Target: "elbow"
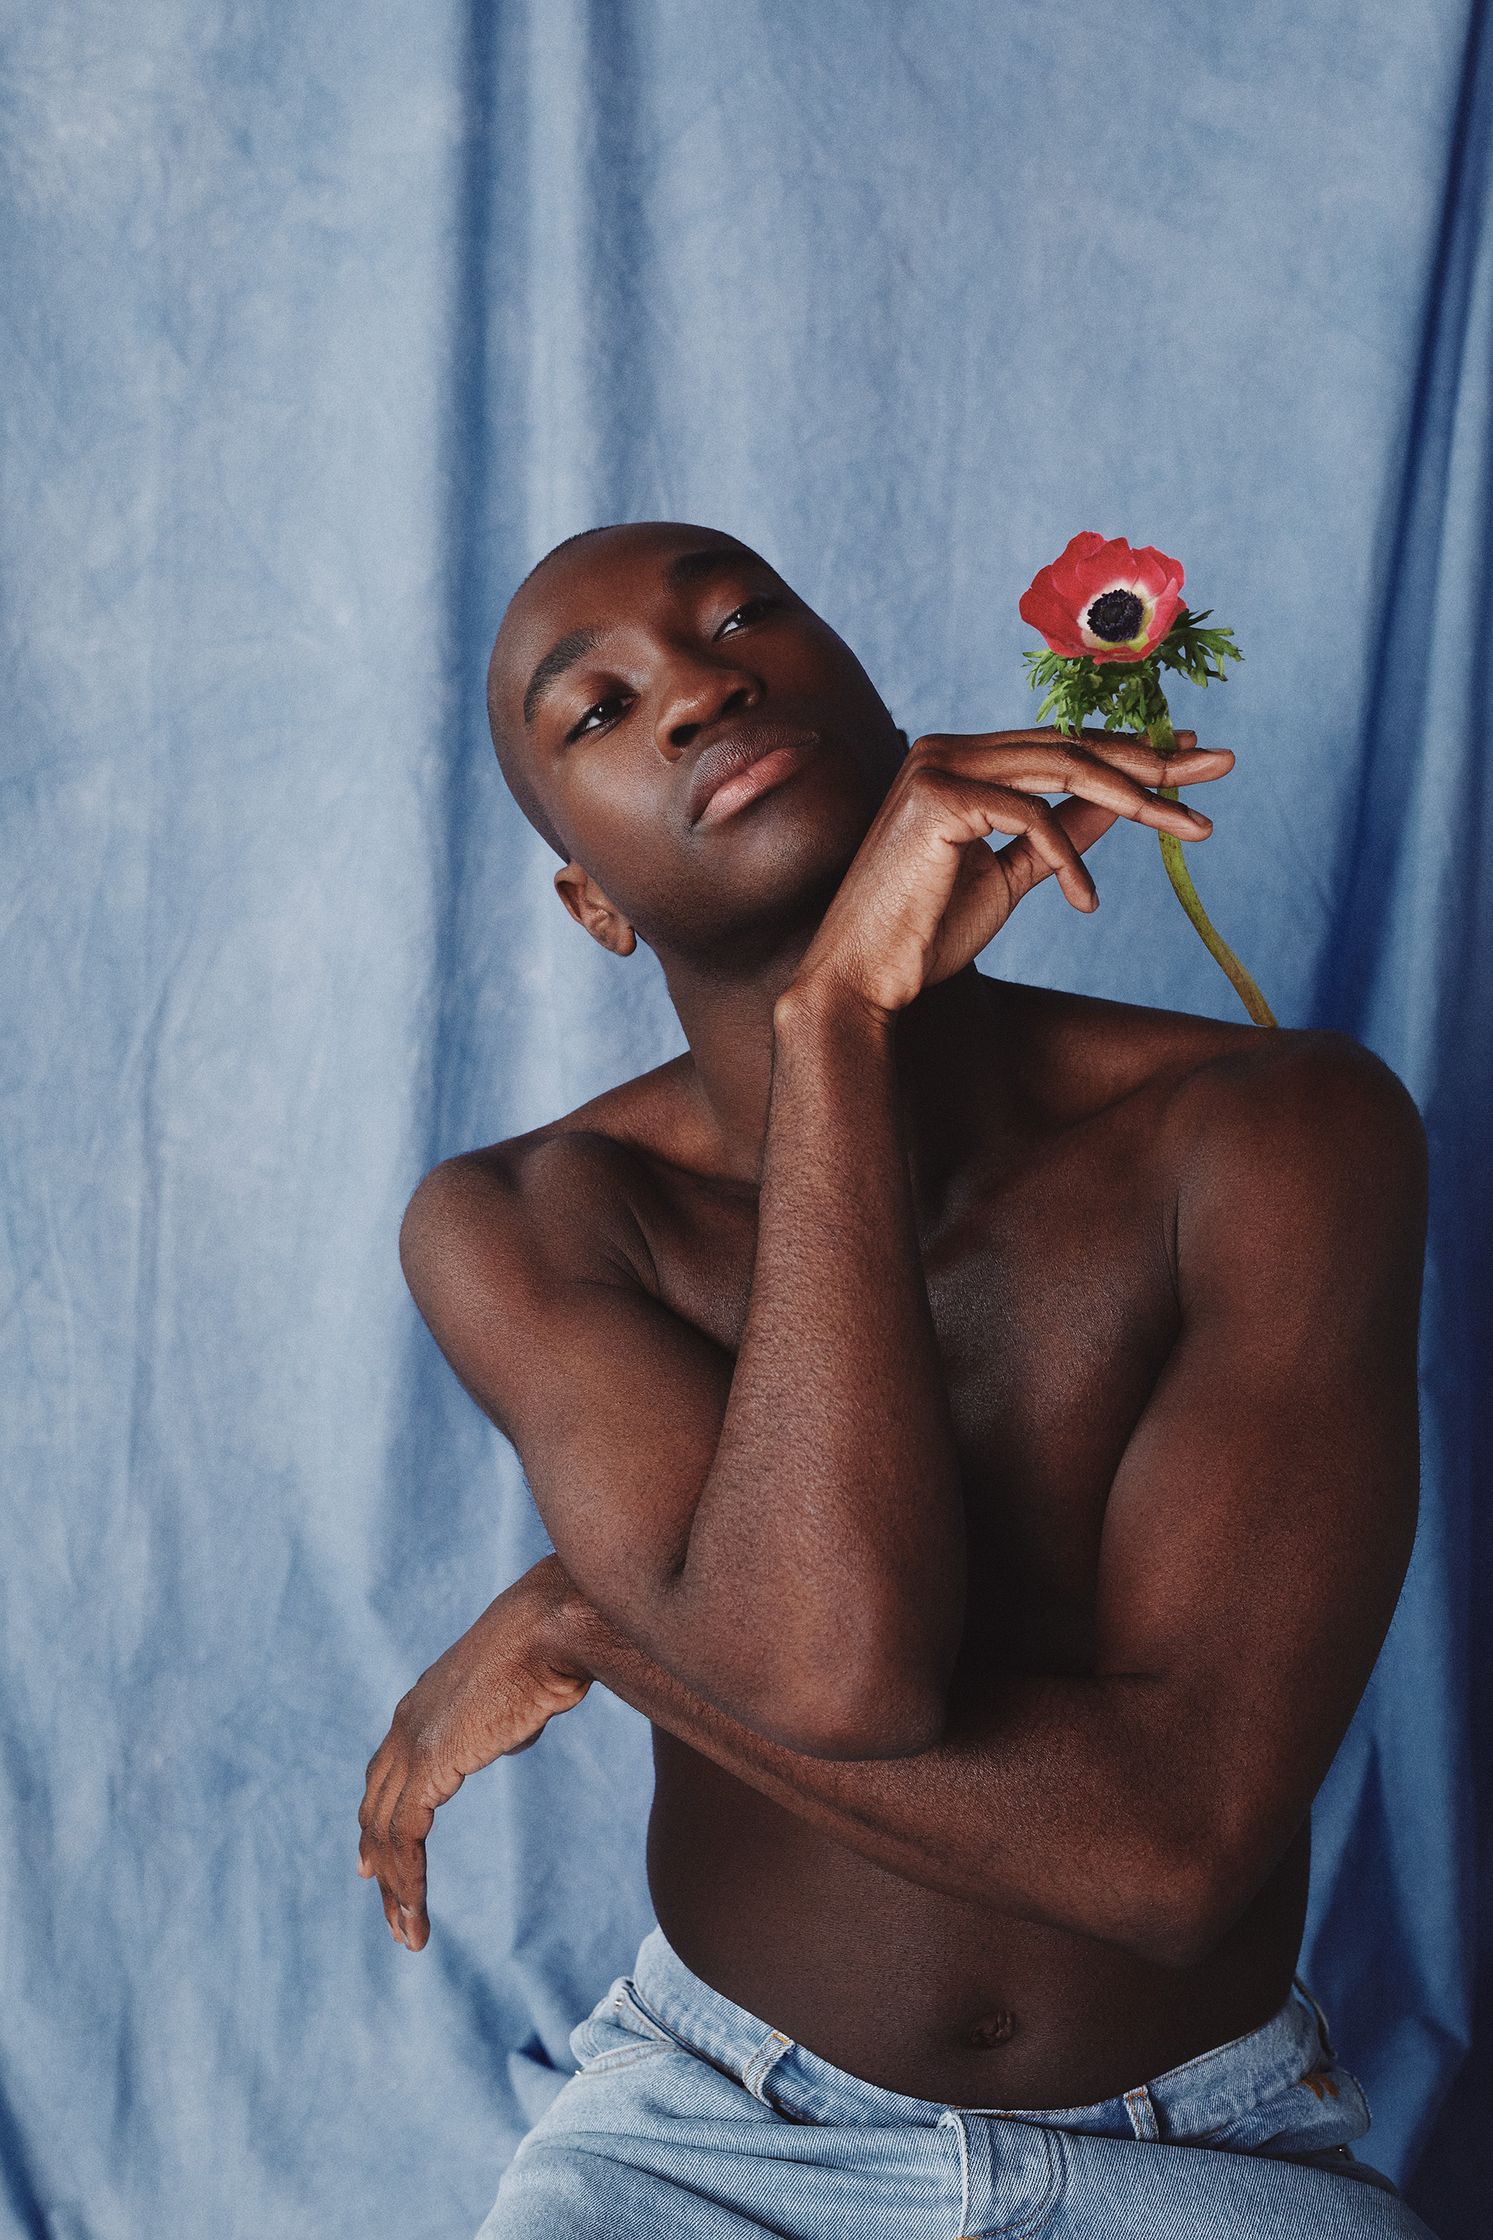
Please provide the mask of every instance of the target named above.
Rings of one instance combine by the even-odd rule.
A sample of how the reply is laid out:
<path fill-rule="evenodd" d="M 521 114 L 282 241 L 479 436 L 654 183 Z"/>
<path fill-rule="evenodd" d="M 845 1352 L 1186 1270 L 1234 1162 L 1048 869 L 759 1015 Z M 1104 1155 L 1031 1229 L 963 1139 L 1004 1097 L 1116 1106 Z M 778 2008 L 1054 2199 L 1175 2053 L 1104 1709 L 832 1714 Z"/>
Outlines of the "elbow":
<path fill-rule="evenodd" d="M 810 1644 L 779 1627 L 766 1642 L 761 1626 L 731 1637 L 711 1615 L 670 1609 L 672 1650 L 654 1648 L 651 1634 L 641 1644 L 726 1715 L 766 1741 L 800 1756 L 845 1761 L 916 1756 L 942 1740 L 948 1713 L 948 1676 L 920 1642 L 914 1650 L 867 1626 L 852 1643 L 843 1624 L 831 1644 L 819 1633 Z M 669 1594 L 676 1605 L 687 1589 L 682 1561 L 669 1581 Z"/>
<path fill-rule="evenodd" d="M 771 1739 L 803 1756 L 844 1761 L 902 1758 L 916 1755 L 935 1747 L 943 1737 L 947 1714 L 946 1696 L 943 1690 L 881 1680 L 858 1688 L 821 1688 L 785 1704 L 769 1730 Z"/>
<path fill-rule="evenodd" d="M 735 1716 L 770 1741 L 801 1756 L 840 1761 L 906 1758 L 929 1751 L 943 1740 L 948 1716 L 950 1684 L 957 1647 L 923 1632 L 911 1637 L 901 1612 L 873 1611 L 866 1596 L 853 1611 L 842 1607 L 834 1628 L 778 1629 L 767 1657 L 759 1633 L 744 1686 L 736 1690 Z"/>

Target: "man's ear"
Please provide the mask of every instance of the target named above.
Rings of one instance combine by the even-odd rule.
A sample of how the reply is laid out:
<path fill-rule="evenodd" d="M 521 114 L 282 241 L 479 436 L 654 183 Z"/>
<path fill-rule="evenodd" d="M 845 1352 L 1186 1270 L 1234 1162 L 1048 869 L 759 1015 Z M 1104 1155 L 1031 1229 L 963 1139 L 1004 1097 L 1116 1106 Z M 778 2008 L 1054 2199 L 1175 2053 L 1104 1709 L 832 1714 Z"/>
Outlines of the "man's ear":
<path fill-rule="evenodd" d="M 619 956 L 630 955 L 636 947 L 636 932 L 582 867 L 572 859 L 554 875 L 554 886 L 569 913 L 598 943 Z"/>

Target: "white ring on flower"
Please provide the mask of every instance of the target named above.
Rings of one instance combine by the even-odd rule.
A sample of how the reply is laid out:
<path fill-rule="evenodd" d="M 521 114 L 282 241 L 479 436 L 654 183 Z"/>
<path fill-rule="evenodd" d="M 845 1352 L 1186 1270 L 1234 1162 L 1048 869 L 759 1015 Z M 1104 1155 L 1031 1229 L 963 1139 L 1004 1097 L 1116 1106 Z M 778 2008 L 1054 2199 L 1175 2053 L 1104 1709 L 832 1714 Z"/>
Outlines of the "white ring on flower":
<path fill-rule="evenodd" d="M 1093 649 L 1113 653 L 1123 648 L 1143 645 L 1150 630 L 1156 604 L 1155 595 L 1146 591 L 1139 582 L 1119 579 L 1090 594 L 1086 599 L 1078 621 L 1079 634 L 1085 645 Z M 1093 606 L 1112 591 L 1132 593 L 1142 604 L 1142 620 L 1136 631 L 1129 639 L 1117 640 L 1103 638 L 1088 628 L 1087 617 Z"/>

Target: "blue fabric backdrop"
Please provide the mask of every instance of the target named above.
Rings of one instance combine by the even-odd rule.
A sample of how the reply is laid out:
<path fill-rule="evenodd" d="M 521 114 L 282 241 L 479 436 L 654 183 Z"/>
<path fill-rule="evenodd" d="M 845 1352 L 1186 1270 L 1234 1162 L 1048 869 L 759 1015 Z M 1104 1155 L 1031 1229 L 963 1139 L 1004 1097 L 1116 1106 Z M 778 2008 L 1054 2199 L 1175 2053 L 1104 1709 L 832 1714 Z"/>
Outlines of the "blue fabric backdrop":
<path fill-rule="evenodd" d="M 651 1923 L 641 1856 L 651 1774 L 645 1723 L 599 1688 L 533 1751 L 470 1783 L 437 1824 L 427 1951 L 400 1951 L 354 1867 L 363 1766 L 408 1682 L 546 1543 L 512 1455 L 453 1382 L 402 1287 L 395 1233 L 413 1183 L 440 1156 L 526 1128 L 681 1047 L 653 959 L 607 957 L 562 912 L 548 854 L 502 790 L 483 725 L 482 665 L 507 593 L 550 542 L 590 522 L 665 515 L 720 525 L 757 544 L 854 645 L 909 732 L 1030 721 L 1016 600 L 1037 567 L 1088 526 L 1182 555 L 1188 596 L 1236 629 L 1246 665 L 1177 718 L 1239 755 L 1195 875 L 1285 1024 L 1343 1027 L 1383 1054 L 1416 1093 L 1433 1145 L 1432 1249 L 1424 1304 L 1424 1523 L 1391 1639 L 1322 1799 L 1307 1967 L 1376 2111 L 1371 2147 L 1454 2236 L 1481 2230 L 1469 2112 L 1489 2097 L 1470 2045 L 1477 1966 L 1475 1785 L 1487 1782 L 1487 1696 L 1473 1700 L 1469 1616 L 1491 1575 L 1474 1373 L 1490 1352 L 1489 693 L 1493 43 L 1477 0 L 1255 0 L 1255 4 L 632 0 L 10 2 L 0 13 L 4 1030 L 0 1043 L 4 1401 L 0 2221 L 6 2236 L 458 2240 L 480 2222 L 512 2147 L 564 2076 L 568 2031 Z M 984 960 L 1009 977 L 1234 1018 L 1243 1014 L 1172 899 L 1153 836 L 1121 823 L 1091 857 L 1106 904 L 1093 923 L 1041 887 Z"/>

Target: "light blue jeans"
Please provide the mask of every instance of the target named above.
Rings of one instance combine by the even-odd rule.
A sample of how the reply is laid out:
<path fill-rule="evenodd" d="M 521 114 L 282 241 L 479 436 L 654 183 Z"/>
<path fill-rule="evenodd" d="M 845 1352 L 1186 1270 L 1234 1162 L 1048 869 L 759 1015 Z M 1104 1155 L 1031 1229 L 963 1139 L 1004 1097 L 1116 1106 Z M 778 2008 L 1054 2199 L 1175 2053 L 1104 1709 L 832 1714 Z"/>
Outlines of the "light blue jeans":
<path fill-rule="evenodd" d="M 1001 2234 L 1012 2240 L 1231 2240 L 1386 2240 L 1429 2233 L 1389 2181 L 1351 2153 L 1371 2121 L 1359 2082 L 1335 2058 L 1322 2012 L 1300 1979 L 1278 2014 L 1258 2029 L 1105 2102 L 1059 2110 L 978 2109 L 911 2097 L 870 2084 L 818 2057 L 703 1983 L 655 1928 L 643 1941 L 631 1976 L 619 1977 L 569 2039 L 578 2068 L 519 2146 L 476 2240 L 736 2240 L 762 2232 L 793 2240 L 949 2240 Z"/>

